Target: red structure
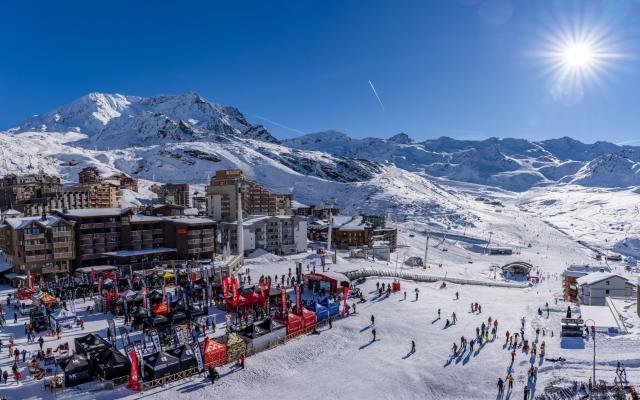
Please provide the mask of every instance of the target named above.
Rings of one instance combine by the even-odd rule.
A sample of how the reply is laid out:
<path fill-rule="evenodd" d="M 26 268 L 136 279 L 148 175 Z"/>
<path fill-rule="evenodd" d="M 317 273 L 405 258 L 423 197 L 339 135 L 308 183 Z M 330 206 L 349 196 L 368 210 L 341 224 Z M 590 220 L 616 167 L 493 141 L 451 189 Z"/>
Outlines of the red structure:
<path fill-rule="evenodd" d="M 226 345 L 217 342 L 207 337 L 204 342 L 201 342 L 200 344 L 203 356 L 205 367 L 207 367 L 211 365 L 215 367 L 225 364 L 227 361 L 227 352 Z"/>

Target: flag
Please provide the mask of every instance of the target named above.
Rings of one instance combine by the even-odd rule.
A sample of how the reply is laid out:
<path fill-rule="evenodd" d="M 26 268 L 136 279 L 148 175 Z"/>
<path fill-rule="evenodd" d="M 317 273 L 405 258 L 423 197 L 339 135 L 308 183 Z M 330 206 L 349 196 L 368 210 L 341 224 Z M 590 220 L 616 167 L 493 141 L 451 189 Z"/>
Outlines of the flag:
<path fill-rule="evenodd" d="M 281 287 L 281 295 L 282 309 L 282 313 L 285 314 L 286 314 L 287 309 L 286 302 L 286 291 L 284 287 Z"/>
<path fill-rule="evenodd" d="M 138 369 L 138 362 L 136 352 L 134 346 L 128 346 L 128 354 L 130 362 L 130 371 L 128 387 L 134 390 L 139 390 Z"/>
<path fill-rule="evenodd" d="M 232 279 L 231 283 L 232 289 L 232 303 L 233 307 L 237 306 L 239 300 L 238 283 L 238 282 L 235 276 Z"/>
<path fill-rule="evenodd" d="M 228 276 L 224 275 L 222 280 L 223 292 L 223 296 L 225 300 L 228 296 L 229 284 Z"/>
<path fill-rule="evenodd" d="M 301 312 L 301 292 L 300 285 L 296 285 L 295 287 L 296 299 L 296 312 L 299 313 Z"/>
<path fill-rule="evenodd" d="M 91 284 L 93 284 L 95 280 L 95 270 L 96 269 L 92 268 L 90 274 L 90 278 Z"/>
<path fill-rule="evenodd" d="M 348 293 L 349 289 L 346 285 L 344 288 L 343 286 L 343 314 L 346 310 Z"/>
<path fill-rule="evenodd" d="M 102 293 L 102 285 L 103 281 L 102 277 L 99 277 L 98 282 L 98 295 L 101 295 Z"/>

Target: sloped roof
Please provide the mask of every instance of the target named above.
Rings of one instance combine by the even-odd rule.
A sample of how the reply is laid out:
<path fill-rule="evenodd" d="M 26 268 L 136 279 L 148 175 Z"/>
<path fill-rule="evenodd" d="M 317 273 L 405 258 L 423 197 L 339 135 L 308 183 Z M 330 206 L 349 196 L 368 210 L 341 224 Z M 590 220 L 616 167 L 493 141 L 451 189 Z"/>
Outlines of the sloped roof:
<path fill-rule="evenodd" d="M 48 215 L 44 220 L 41 216 L 29 217 L 9 218 L 5 220 L 5 224 L 10 225 L 14 229 L 22 229 L 34 223 L 35 223 L 45 228 L 53 226 L 62 221 L 73 224 L 73 222 L 64 220 L 58 216 Z"/>
<path fill-rule="evenodd" d="M 614 273 L 608 272 L 594 272 L 578 278 L 576 282 L 578 286 L 587 285 L 593 284 L 598 282 L 616 277 L 620 278 L 627 282 L 628 282 L 628 279 L 620 275 Z"/>

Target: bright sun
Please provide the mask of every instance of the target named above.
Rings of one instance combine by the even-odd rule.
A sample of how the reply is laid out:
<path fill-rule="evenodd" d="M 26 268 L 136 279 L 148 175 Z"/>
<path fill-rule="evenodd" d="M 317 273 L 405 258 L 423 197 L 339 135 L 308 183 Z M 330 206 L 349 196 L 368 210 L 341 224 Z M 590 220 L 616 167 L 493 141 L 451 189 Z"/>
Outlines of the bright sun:
<path fill-rule="evenodd" d="M 594 54 L 590 46 L 584 43 L 571 43 L 564 48 L 562 54 L 562 59 L 565 65 L 570 68 L 577 69 L 585 68 L 591 66 L 594 60 Z"/>

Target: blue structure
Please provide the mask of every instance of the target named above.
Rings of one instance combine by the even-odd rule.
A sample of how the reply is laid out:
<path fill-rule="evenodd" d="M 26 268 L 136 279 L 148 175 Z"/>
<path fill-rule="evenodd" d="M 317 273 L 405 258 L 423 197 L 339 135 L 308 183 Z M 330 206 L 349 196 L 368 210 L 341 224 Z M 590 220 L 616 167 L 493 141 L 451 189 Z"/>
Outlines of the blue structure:
<path fill-rule="evenodd" d="M 310 305 L 306 307 L 307 309 L 315 312 L 316 314 L 316 323 L 319 323 L 328 319 L 329 317 L 329 312 L 328 308 L 324 306 L 317 303 L 311 303 Z"/>
<path fill-rule="evenodd" d="M 327 308 L 329 313 L 329 317 L 335 317 L 339 315 L 339 307 L 337 303 L 331 301 L 326 297 L 324 297 L 320 299 L 319 304 Z"/>

